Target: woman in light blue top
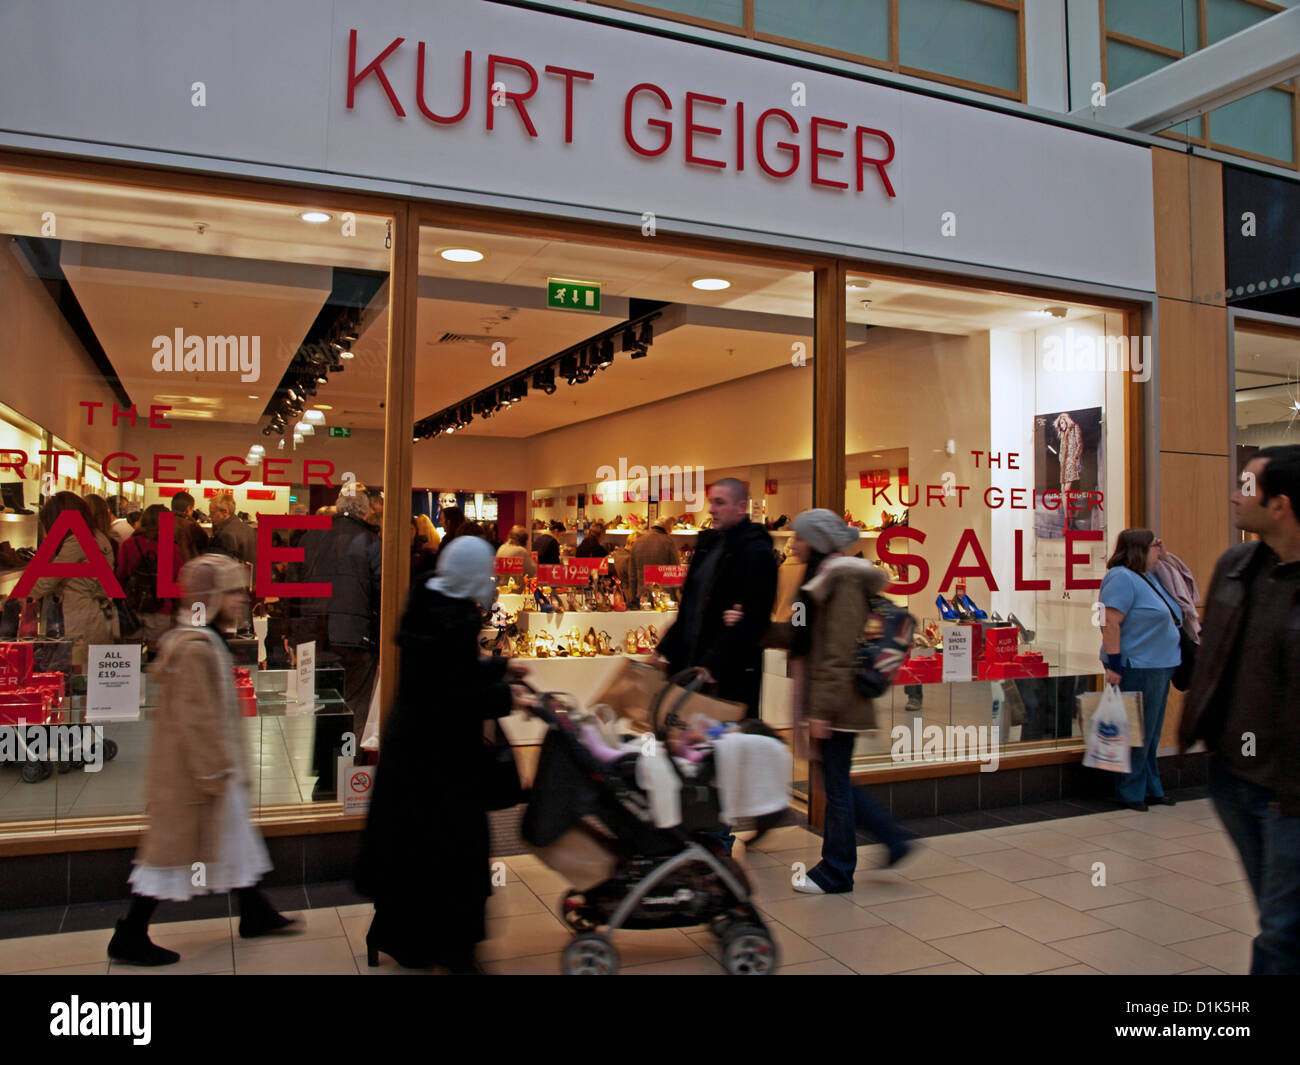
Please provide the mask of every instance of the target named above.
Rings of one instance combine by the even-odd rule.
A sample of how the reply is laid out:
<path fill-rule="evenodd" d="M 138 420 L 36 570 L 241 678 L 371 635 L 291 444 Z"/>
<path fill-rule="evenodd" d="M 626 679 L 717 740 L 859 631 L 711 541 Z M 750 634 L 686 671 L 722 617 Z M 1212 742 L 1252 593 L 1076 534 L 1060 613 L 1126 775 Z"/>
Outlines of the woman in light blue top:
<path fill-rule="evenodd" d="M 1179 627 L 1182 609 L 1151 575 L 1157 561 L 1165 557 L 1164 543 L 1147 529 L 1127 529 L 1120 533 L 1100 589 L 1103 637 L 1102 658 L 1107 684 L 1117 684 L 1121 691 L 1142 693 L 1143 746 L 1132 750 L 1131 772 L 1116 777 L 1117 800 L 1130 809 L 1146 811 L 1149 803 L 1175 805 L 1163 792 L 1158 770 L 1157 755 L 1170 682 L 1180 663 Z"/>

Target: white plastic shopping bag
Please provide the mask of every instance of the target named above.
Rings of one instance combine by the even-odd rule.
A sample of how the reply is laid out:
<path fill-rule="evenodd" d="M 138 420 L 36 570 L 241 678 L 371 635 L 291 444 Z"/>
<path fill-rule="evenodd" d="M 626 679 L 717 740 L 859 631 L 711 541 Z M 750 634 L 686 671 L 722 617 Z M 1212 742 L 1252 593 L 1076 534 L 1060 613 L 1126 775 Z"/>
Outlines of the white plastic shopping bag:
<path fill-rule="evenodd" d="M 1107 685 L 1089 724 L 1085 755 L 1082 762 L 1084 766 L 1112 772 L 1129 773 L 1131 768 L 1128 715 L 1119 689 L 1113 685 Z"/>

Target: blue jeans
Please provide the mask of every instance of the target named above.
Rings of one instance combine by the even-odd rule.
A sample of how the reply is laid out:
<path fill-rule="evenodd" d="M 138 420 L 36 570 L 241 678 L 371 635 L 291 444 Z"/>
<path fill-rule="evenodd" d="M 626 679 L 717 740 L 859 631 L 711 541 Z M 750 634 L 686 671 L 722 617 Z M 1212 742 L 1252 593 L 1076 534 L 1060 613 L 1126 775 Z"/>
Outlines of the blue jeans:
<path fill-rule="evenodd" d="M 1120 802 L 1141 802 L 1148 798 L 1160 798 L 1164 794 L 1159 775 L 1157 757 L 1170 683 L 1176 668 L 1142 669 L 1125 667 L 1120 686 L 1122 692 L 1141 692 L 1144 741 L 1143 747 L 1131 749 L 1132 767 L 1128 774 L 1116 774 L 1116 796 Z"/>
<path fill-rule="evenodd" d="M 1253 942 L 1251 975 L 1300 974 L 1300 817 L 1282 815 L 1272 801 L 1272 792 L 1230 773 L 1218 758 L 1212 755 L 1209 760 L 1209 790 L 1216 810 L 1239 853 L 1259 909 L 1260 932 Z"/>
<path fill-rule="evenodd" d="M 864 789 L 852 787 L 850 780 L 852 755 L 856 733 L 832 732 L 830 738 L 821 742 L 822 765 L 826 803 L 822 860 L 806 874 L 827 893 L 839 893 L 852 891 L 857 858 L 856 826 L 863 827 L 888 847 L 891 857 L 906 847 L 906 838 L 901 828 L 885 809 L 872 799 Z"/>

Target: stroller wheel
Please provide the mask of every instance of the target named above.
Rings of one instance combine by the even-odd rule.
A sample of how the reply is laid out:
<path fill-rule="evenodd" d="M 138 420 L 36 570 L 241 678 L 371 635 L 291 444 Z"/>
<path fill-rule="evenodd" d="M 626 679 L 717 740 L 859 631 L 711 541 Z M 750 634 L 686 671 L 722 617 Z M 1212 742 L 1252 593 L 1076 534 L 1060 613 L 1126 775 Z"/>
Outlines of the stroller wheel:
<path fill-rule="evenodd" d="M 114 759 L 118 752 L 118 745 L 115 740 L 105 739 L 104 744 L 104 761 L 110 761 Z"/>
<path fill-rule="evenodd" d="M 574 938 L 564 950 L 562 960 L 562 970 L 565 975 L 614 975 L 618 970 L 618 957 L 615 948 L 605 936 L 595 933 L 585 933 Z"/>
<path fill-rule="evenodd" d="M 778 956 L 776 945 L 767 930 L 758 925 L 747 922 L 738 922 L 727 929 L 723 938 L 723 964 L 730 975 L 771 975 L 777 967 Z"/>
<path fill-rule="evenodd" d="M 24 783 L 35 783 L 45 779 L 51 775 L 53 771 L 48 763 L 27 761 L 23 763 L 21 770 L 21 778 Z"/>

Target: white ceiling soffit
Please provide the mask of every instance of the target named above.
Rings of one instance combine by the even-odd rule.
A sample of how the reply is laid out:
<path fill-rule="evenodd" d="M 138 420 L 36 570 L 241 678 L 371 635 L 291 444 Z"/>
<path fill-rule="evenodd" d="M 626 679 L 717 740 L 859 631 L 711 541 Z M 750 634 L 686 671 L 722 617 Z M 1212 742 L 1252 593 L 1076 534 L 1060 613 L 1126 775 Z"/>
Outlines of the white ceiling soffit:
<path fill-rule="evenodd" d="M 318 224 L 302 221 L 303 206 L 258 202 L 24 174 L 0 172 L 0 232 L 34 237 L 53 236 L 61 240 L 233 257 L 241 259 L 347 267 L 387 272 L 391 253 L 383 246 L 388 231 L 386 217 L 353 212 L 350 221 L 336 211 L 329 222 Z"/>
<path fill-rule="evenodd" d="M 1077 117 L 1090 117 L 1102 124 L 1143 133 L 1156 133 L 1273 86 L 1300 73 L 1300 7 L 1274 15 L 1204 49 L 1197 51 L 1129 84 L 1107 93 L 1104 106 L 1078 108 L 1072 114 Z"/>
<path fill-rule="evenodd" d="M 170 418 L 228 422 L 250 426 L 257 423 L 267 400 L 333 288 L 331 267 L 259 262 L 130 248 L 64 244 L 61 250 L 61 267 L 89 322 L 132 401 L 140 408 L 155 404 L 171 406 Z M 173 342 L 179 329 L 183 338 L 204 337 L 205 370 L 158 372 L 153 367 L 156 336 Z M 256 380 L 242 380 L 253 371 L 208 369 L 207 353 L 225 353 L 221 338 L 246 338 L 245 351 L 257 353 Z"/>

